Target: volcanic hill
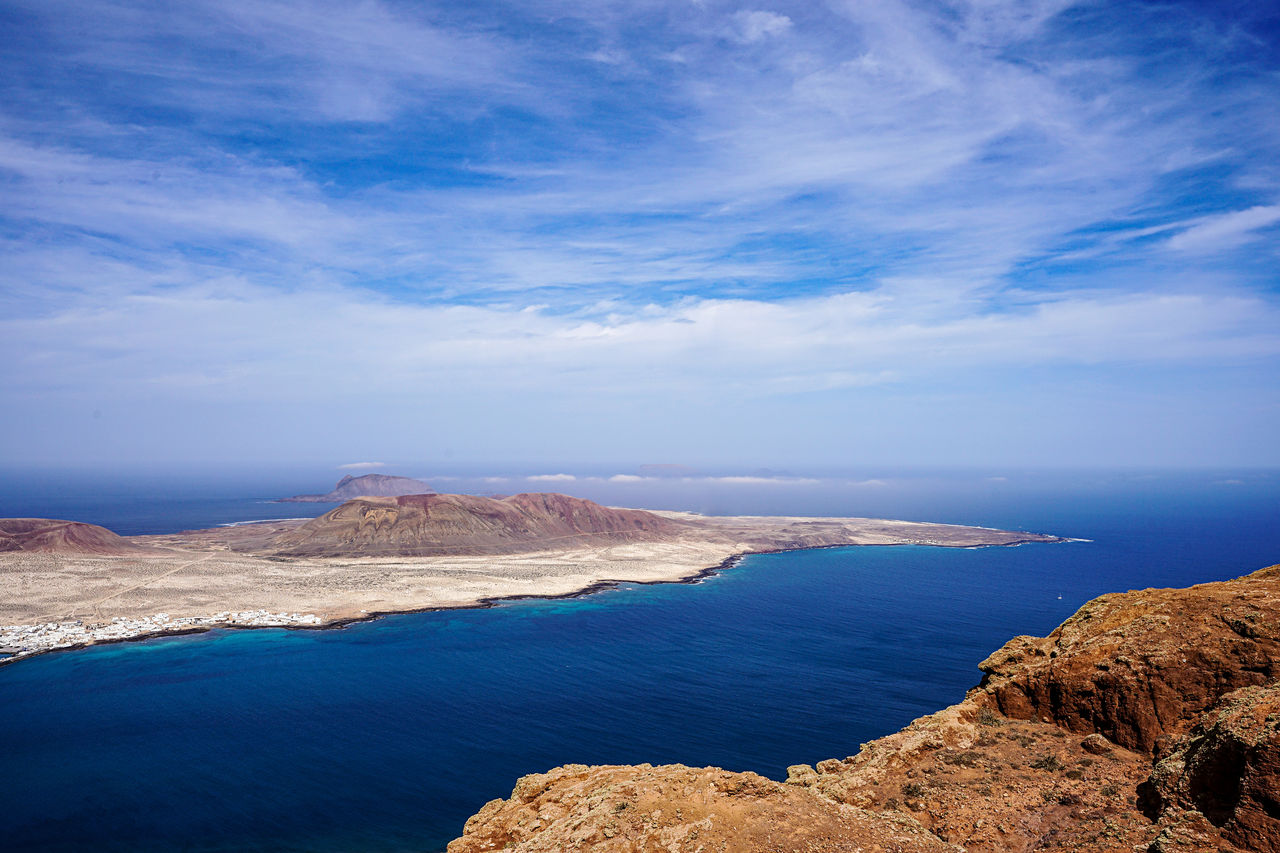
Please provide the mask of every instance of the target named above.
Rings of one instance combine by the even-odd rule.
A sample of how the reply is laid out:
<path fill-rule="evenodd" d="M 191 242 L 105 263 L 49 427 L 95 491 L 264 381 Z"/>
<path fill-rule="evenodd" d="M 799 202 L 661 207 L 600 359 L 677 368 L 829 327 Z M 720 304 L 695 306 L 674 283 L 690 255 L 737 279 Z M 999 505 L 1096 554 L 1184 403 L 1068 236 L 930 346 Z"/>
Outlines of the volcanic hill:
<path fill-rule="evenodd" d="M 404 495 L 430 493 L 434 491 L 428 484 L 420 480 L 405 477 L 377 474 L 368 474 L 357 477 L 348 475 L 342 478 L 329 493 L 301 495 L 281 499 L 277 502 L 339 502 L 363 496 L 373 496 L 392 497 Z"/>
<path fill-rule="evenodd" d="M 365 497 L 354 499 L 294 529 L 279 534 L 274 541 L 275 552 L 282 556 L 429 556 L 443 554 L 491 554 L 510 553 L 551 545 L 568 548 L 575 544 L 612 544 L 675 538 L 691 530 L 690 524 L 641 510 L 605 507 L 588 500 L 552 493 L 530 493 L 501 498 L 451 494 L 420 494 L 391 497 Z"/>
<path fill-rule="evenodd" d="M 147 552 L 151 549 L 128 540 L 105 528 L 93 524 L 53 519 L 31 518 L 0 518 L 0 552 L 25 552 L 54 554 L 127 555 Z"/>

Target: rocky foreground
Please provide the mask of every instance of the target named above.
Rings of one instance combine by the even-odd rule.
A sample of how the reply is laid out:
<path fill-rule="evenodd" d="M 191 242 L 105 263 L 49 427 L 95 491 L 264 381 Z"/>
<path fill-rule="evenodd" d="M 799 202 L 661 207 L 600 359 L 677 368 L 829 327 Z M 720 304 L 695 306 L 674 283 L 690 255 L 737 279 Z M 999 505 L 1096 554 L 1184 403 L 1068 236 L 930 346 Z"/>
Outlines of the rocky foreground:
<path fill-rule="evenodd" d="M 492 801 L 470 820 L 448 852 L 585 850 L 642 853 L 665 851 L 1025 851 L 1051 849 L 1090 851 L 1280 851 L 1280 565 L 1238 579 L 1177 590 L 1148 590 L 1104 596 L 1090 602 L 1046 638 L 1017 637 L 980 664 L 986 675 L 962 703 L 916 721 L 901 732 L 862 746 L 858 754 L 790 768 L 787 783 L 711 768 L 571 765 L 520 779 L 509 799 Z"/>

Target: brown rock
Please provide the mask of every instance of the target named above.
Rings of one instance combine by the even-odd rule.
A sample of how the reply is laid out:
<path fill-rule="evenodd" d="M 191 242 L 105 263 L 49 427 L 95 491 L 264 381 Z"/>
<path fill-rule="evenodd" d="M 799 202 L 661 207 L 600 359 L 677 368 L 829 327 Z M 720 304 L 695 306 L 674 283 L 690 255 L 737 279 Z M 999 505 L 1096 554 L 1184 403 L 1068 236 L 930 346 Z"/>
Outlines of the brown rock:
<path fill-rule="evenodd" d="M 1209 713 L 1157 763 L 1148 784 L 1143 786 L 1144 807 L 1152 818 L 1163 819 L 1184 810 L 1199 813 L 1226 838 L 1249 850 L 1280 852 L 1280 682 L 1265 686 L 1248 688 L 1226 695 L 1216 710 Z"/>
<path fill-rule="evenodd" d="M 1152 754 L 1160 743 L 1181 735 L 1224 694 L 1243 687 L 1265 683 L 1280 675 L 1280 624 L 1274 616 L 1280 609 L 1280 567 L 1271 567 L 1240 579 L 1177 590 L 1148 590 L 1103 596 L 1088 603 L 1046 638 L 1017 637 L 980 664 L 986 674 L 981 688 L 1005 715 L 1026 719 L 1046 718 L 1076 732 L 1096 732 L 1127 748 Z"/>
<path fill-rule="evenodd" d="M 1112 745 L 1100 734 L 1094 733 L 1085 737 L 1079 744 L 1085 751 L 1094 755 L 1103 755 L 1112 752 Z"/>
<path fill-rule="evenodd" d="M 1187 812 L 1178 814 L 1163 824 L 1158 835 L 1147 849 L 1149 853 L 1203 853 L 1225 851 L 1233 849 L 1224 841 L 1216 828 L 1197 812 Z"/>
<path fill-rule="evenodd" d="M 821 798 L 804 789 L 778 783 L 752 773 L 734 773 L 714 768 L 571 765 L 520 779 L 509 799 L 491 801 L 466 823 L 462 837 L 448 844 L 448 853 L 506 850 L 512 853 L 547 853 L 578 850 L 659 853 L 679 851 L 733 851 L 737 853 L 765 853 L 769 851 L 899 851 L 903 853 L 956 853 L 957 848 L 943 842 L 910 819 L 899 815 L 879 815 Z"/>
<path fill-rule="evenodd" d="M 884 814 L 903 809 L 940 838 L 975 853 L 1060 847 L 1081 851 L 1130 850 L 1150 844 L 1158 830 L 1132 806 L 1137 785 L 1145 779 L 1151 767 L 1145 756 L 1118 748 L 1106 757 L 1096 757 L 1054 724 L 991 717 L 973 699 L 917 720 L 900 732 L 864 745 L 859 754 L 832 765 L 822 761 L 808 786 L 822 796 Z"/>

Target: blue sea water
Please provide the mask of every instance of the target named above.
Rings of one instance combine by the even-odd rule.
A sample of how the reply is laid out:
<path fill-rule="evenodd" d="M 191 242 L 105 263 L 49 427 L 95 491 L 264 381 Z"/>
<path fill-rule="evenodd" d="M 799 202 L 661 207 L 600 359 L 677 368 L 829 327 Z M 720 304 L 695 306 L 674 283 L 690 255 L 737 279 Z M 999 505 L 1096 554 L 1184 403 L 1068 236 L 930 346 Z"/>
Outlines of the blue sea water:
<path fill-rule="evenodd" d="M 626 499 L 602 486 L 579 486 L 590 498 L 724 511 L 891 516 L 1038 530 L 1091 541 L 966 550 L 913 547 L 846 548 L 751 556 L 733 568 L 697 584 L 632 585 L 575 599 L 509 602 L 496 607 L 396 616 L 330 631 L 226 631 L 47 655 L 0 668 L 0 772 L 7 781 L 0 831 L 5 850 L 416 851 L 441 849 L 486 800 L 507 795 L 517 776 L 569 762 L 710 764 L 782 778 L 786 765 L 854 753 L 862 743 L 957 700 L 981 678 L 976 663 L 1016 633 L 1045 634 L 1089 598 L 1107 591 L 1225 579 L 1280 561 L 1280 477 L 1273 472 L 1090 472 L 992 480 L 974 475 L 920 476 L 874 489 L 834 483 L 698 491 L 672 484 Z M 0 491 L 0 515 L 56 515 L 105 524 L 123 532 L 151 532 L 280 515 L 283 505 L 258 503 L 276 494 L 315 489 L 225 484 L 211 497 L 190 484 L 119 485 L 116 497 L 68 479 L 42 496 L 32 482 L 9 477 Z"/>

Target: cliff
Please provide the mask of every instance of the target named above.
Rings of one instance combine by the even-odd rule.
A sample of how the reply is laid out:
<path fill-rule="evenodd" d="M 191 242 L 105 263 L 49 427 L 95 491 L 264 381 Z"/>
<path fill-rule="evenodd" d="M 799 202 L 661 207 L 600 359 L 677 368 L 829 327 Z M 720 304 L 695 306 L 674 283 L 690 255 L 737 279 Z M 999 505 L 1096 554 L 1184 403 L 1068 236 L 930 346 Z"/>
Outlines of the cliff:
<path fill-rule="evenodd" d="M 791 767 L 786 785 L 751 774 L 681 767 L 565 767 L 520 780 L 509 799 L 491 801 L 469 822 L 448 853 L 503 849 L 514 851 L 571 850 L 615 851 L 918 850 L 1019 851 L 1056 848 L 1086 851 L 1280 851 L 1280 682 L 1275 681 L 1280 620 L 1280 565 L 1235 580 L 1176 590 L 1146 590 L 1095 598 L 1046 638 L 1017 637 L 982 663 L 986 676 L 962 703 L 916 721 L 902 731 L 862 746 L 857 755 Z"/>
<path fill-rule="evenodd" d="M 1170 740 L 1183 734 L 1230 691 L 1271 682 L 1280 675 L 1280 569 L 1273 567 L 1239 579 L 1175 590 L 1148 590 L 1103 596 L 1089 602 L 1046 638 L 1017 637 L 979 665 L 985 673 L 983 688 L 1003 714 L 1021 718 L 1041 716 L 1075 732 L 1096 731 L 1119 744 L 1149 754 L 1166 750 Z"/>
<path fill-rule="evenodd" d="M 277 502 L 340 502 L 363 496 L 394 497 L 404 495 L 430 493 L 434 491 L 428 484 L 420 480 L 398 476 L 375 474 L 357 476 L 344 476 L 329 493 L 301 495 L 281 499 Z"/>

